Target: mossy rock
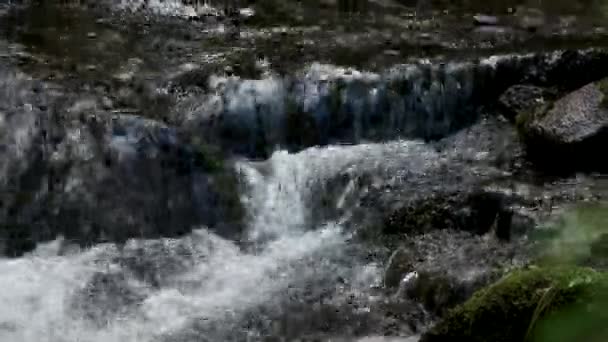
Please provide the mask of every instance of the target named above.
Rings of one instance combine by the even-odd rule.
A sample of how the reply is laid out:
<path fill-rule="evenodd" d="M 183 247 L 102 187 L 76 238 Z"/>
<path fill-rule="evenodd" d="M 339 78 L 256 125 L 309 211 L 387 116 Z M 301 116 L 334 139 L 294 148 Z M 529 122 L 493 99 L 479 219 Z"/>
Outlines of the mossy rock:
<path fill-rule="evenodd" d="M 496 283 L 475 293 L 466 303 L 451 310 L 441 322 L 423 336 L 421 342 L 452 341 L 493 342 L 506 342 L 529 341 L 550 342 L 561 341 L 566 342 L 607 340 L 608 336 L 605 326 L 608 310 L 608 275 L 588 268 L 570 267 L 546 267 L 515 271 Z M 571 327 L 569 332 L 556 335 L 554 329 L 564 330 L 565 325 Z M 560 322 L 561 326 L 555 328 L 555 322 Z M 582 322 L 586 324 L 581 329 Z"/>

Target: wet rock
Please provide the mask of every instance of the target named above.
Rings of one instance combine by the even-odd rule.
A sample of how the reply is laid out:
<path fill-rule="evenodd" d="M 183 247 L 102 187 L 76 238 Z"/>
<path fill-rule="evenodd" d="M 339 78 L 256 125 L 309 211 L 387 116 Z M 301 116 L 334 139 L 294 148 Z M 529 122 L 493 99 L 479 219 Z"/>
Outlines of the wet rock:
<path fill-rule="evenodd" d="M 474 291 L 488 283 L 482 279 L 476 279 L 469 281 L 453 277 L 446 274 L 427 272 L 419 272 L 407 287 L 406 294 L 408 297 L 422 304 L 428 311 L 437 316 L 443 316 L 452 308 L 462 303 L 471 296 Z"/>
<path fill-rule="evenodd" d="M 506 118 L 513 122 L 518 114 L 523 112 L 532 110 L 542 105 L 547 102 L 552 101 L 555 96 L 555 93 L 548 89 L 531 85 L 515 85 L 508 88 L 499 98 L 499 105 Z"/>
<path fill-rule="evenodd" d="M 432 230 L 445 229 L 470 231 L 480 235 L 493 231 L 499 238 L 507 240 L 510 238 L 512 215 L 507 203 L 513 200 L 510 196 L 499 192 L 479 191 L 468 194 L 457 193 L 453 194 L 434 195 L 430 197 L 413 201 L 409 203 L 389 216 L 385 223 L 385 233 L 416 234 L 428 232 Z"/>
<path fill-rule="evenodd" d="M 477 290 L 489 284 L 499 278 L 504 272 L 505 268 L 516 267 L 526 262 L 529 256 L 530 248 L 523 243 L 507 243 L 465 232 L 434 231 L 419 237 L 409 237 L 398 247 L 407 250 L 411 257 L 409 261 L 411 269 L 401 274 L 401 281 L 396 296 L 422 305 L 432 317 L 440 317 L 444 315 L 452 308 L 464 302 Z"/>
<path fill-rule="evenodd" d="M 29 226 L 12 223 L 0 225 L 0 254 L 5 256 L 14 257 L 20 257 L 26 252 L 33 250 L 36 247 L 37 237 Z"/>
<path fill-rule="evenodd" d="M 12 161 L 10 154 L 4 160 L 15 188 L 3 186 L 0 210 L 1 220 L 7 224 L 0 234 L 12 242 L 3 249 L 7 255 L 17 256 L 34 248 L 36 243 L 53 239 L 60 235 L 80 245 L 109 241 L 121 243 L 132 237 L 180 236 L 186 234 L 196 225 L 203 224 L 217 230 L 220 235 L 231 236 L 239 232 L 241 214 L 237 178 L 230 167 L 222 163 L 222 157 L 213 155 L 202 147 L 178 136 L 176 130 L 156 121 L 130 115 L 111 115 L 96 108 L 97 103 L 85 101 L 78 102 L 68 110 L 62 109 L 49 120 L 41 120 L 36 127 L 41 132 L 32 135 L 32 140 L 23 146 L 31 158 L 20 158 Z"/>
<path fill-rule="evenodd" d="M 473 16 L 473 21 L 475 25 L 492 26 L 494 26 L 498 24 L 499 20 L 497 17 L 489 15 L 480 14 Z"/>
<path fill-rule="evenodd" d="M 608 76 L 608 54 L 606 50 L 600 49 L 584 49 L 580 50 L 570 49 L 547 55 L 542 58 L 533 58 L 530 72 L 518 83 L 523 84 L 525 83 L 538 85 L 544 87 L 557 89 L 560 93 L 573 91 L 589 83 L 597 81 Z"/>
<path fill-rule="evenodd" d="M 554 102 L 518 115 L 517 120 L 521 132 L 527 143 L 528 150 L 531 158 L 548 171 L 557 173 L 591 169 L 604 170 L 608 169 L 608 161 L 604 158 L 599 158 L 603 153 L 603 148 L 608 141 L 608 107 L 606 107 L 605 94 L 605 80 L 586 85 Z"/>
<path fill-rule="evenodd" d="M 457 222 L 453 216 L 453 210 L 450 199 L 446 198 L 429 198 L 429 199 L 414 201 L 409 203 L 403 207 L 392 213 L 385 223 L 384 233 L 388 234 L 403 233 L 420 233 L 435 229 L 453 229 L 457 227 Z"/>

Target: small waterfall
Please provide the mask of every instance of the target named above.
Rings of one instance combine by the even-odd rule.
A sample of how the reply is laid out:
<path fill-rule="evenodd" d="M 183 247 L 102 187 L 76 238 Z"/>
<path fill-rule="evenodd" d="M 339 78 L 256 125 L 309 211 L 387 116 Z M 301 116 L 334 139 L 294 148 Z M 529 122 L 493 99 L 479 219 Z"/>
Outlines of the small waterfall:
<path fill-rule="evenodd" d="M 179 239 L 130 240 L 121 249 L 112 244 L 101 244 L 86 250 L 69 249 L 61 240 L 39 246 L 35 252 L 18 259 L 0 261 L 0 285 L 5 289 L 0 296 L 0 340 L 36 342 L 79 341 L 91 342 L 120 341 L 144 342 L 198 340 L 232 340 L 238 338 L 260 338 L 274 329 L 269 322 L 287 320 L 291 317 L 290 306 L 299 305 L 308 312 L 318 296 L 330 296 L 329 305 L 342 309 L 344 317 L 371 315 L 368 306 L 375 301 L 369 288 L 380 284 L 381 267 L 359 257 L 339 221 L 314 224 L 309 220 L 317 196 L 315 184 L 326 182 L 347 169 L 355 175 L 359 172 L 394 167 L 402 160 L 411 160 L 411 172 L 424 172 L 427 148 L 420 143 L 397 141 L 392 143 L 310 148 L 294 155 L 280 150 L 265 162 L 239 161 L 236 166 L 248 185 L 242 197 L 250 217 L 247 239 L 254 243 L 256 248 L 243 250 L 237 243 L 222 238 L 203 228 Z M 297 335 L 301 329 L 293 322 L 286 322 L 279 332 Z M 251 314 L 262 327 L 247 326 Z"/>
<path fill-rule="evenodd" d="M 259 80 L 248 80 L 237 77 L 209 77 L 209 91 L 203 96 L 195 95 L 184 101 L 190 109 L 183 125 L 211 141 L 218 142 L 226 149 L 245 156 L 266 158 L 276 150 L 297 151 L 310 146 L 385 141 L 399 138 L 433 140 L 444 137 L 475 122 L 483 105 L 492 103 L 505 89 L 514 84 L 527 83 L 556 87 L 581 85 L 607 74 L 606 61 L 608 55 L 600 50 L 564 51 L 542 54 L 496 56 L 476 61 L 436 63 L 425 62 L 396 66 L 381 73 L 365 72 L 316 63 L 301 72 L 289 77 L 270 76 Z"/>

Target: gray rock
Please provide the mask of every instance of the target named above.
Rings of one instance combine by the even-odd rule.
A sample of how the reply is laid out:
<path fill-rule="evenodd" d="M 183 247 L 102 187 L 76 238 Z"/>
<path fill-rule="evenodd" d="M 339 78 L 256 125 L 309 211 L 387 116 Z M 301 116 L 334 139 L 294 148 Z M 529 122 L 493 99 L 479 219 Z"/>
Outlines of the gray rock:
<path fill-rule="evenodd" d="M 608 127 L 608 109 L 603 102 L 605 95 L 602 91 L 600 84 L 597 83 L 586 86 L 570 94 L 555 102 L 552 107 L 548 112 L 538 116 L 530 123 L 529 128 L 545 136 L 548 139 L 560 143 L 568 144 L 580 142 L 596 135 Z"/>
<path fill-rule="evenodd" d="M 497 25 L 499 21 L 499 19 L 495 16 L 480 14 L 478 14 L 473 17 L 474 23 L 475 25 L 492 26 Z"/>
<path fill-rule="evenodd" d="M 1 253 L 12 256 L 18 256 L 34 248 L 36 243 L 53 239 L 60 235 L 77 244 L 84 245 L 107 241 L 121 243 L 132 237 L 180 236 L 189 232 L 194 226 L 205 225 L 225 236 L 238 234 L 239 203 L 235 175 L 222 162 L 204 154 L 187 140 L 178 137 L 176 130 L 156 121 L 131 115 L 114 115 L 101 111 L 93 112 L 73 110 L 84 114 L 74 121 L 72 112 L 65 119 L 57 117 L 61 130 L 51 127 L 49 122 L 41 122 L 41 129 L 55 136 L 49 141 L 40 140 L 36 133 L 30 145 L 22 147 L 29 158 L 19 158 L 19 163 L 7 157 L 0 165 L 0 172 L 6 167 L 7 175 L 17 174 L 19 181 L 17 189 L 2 188 L 7 196 L 0 198 L 6 205 L 0 212 L 0 239 L 7 234 L 11 239 L 9 249 L 0 246 Z"/>
<path fill-rule="evenodd" d="M 602 80 L 585 86 L 561 98 L 553 103 L 527 113 L 521 113 L 517 119 L 522 134 L 526 140 L 530 156 L 541 165 L 547 166 L 554 171 L 572 171 L 578 169 L 592 169 L 603 170 L 608 169 L 608 161 L 603 157 L 605 153 L 604 149 L 608 140 L 608 109 L 606 105 L 604 89 L 606 80 Z"/>

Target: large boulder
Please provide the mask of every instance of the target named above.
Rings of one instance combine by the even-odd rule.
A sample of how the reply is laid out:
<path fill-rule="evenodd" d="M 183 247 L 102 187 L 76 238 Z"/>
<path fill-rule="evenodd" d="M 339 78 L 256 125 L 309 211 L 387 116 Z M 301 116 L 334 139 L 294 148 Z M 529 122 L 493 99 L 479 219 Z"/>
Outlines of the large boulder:
<path fill-rule="evenodd" d="M 608 80 L 603 80 L 585 86 L 557 100 L 521 113 L 517 117 L 517 121 L 520 131 L 526 142 L 529 156 L 540 165 L 545 167 L 553 172 L 580 170 L 608 170 L 608 159 L 602 158 L 608 138 L 608 106 L 605 96 L 608 85 Z"/>
<path fill-rule="evenodd" d="M 73 101 L 66 99 L 67 104 L 58 103 L 46 112 L 26 108 L 25 115 L 2 115 L 8 134 L 2 136 L 1 143 L 8 145 L 0 154 L 5 157 L 0 164 L 2 197 L 0 203 L 0 238 L 7 244 L 0 244 L 0 254 L 18 256 L 34 248 L 37 242 L 51 240 L 63 235 L 66 241 L 84 245 L 110 241 L 120 243 L 135 237 L 147 238 L 178 236 L 188 233 L 194 227 L 205 225 L 228 237 L 235 237 L 240 232 L 242 211 L 238 194 L 236 174 L 229 163 L 207 146 L 180 135 L 176 129 L 154 120 L 126 114 L 112 114 L 99 109 L 91 99 Z"/>
<path fill-rule="evenodd" d="M 608 335 L 605 326 L 608 283 L 608 274 L 585 268 L 567 267 L 557 268 L 534 268 L 516 271 L 494 284 L 477 292 L 472 298 L 462 305 L 449 312 L 446 317 L 422 337 L 421 342 L 456 341 L 488 342 L 539 341 L 604 341 Z"/>

